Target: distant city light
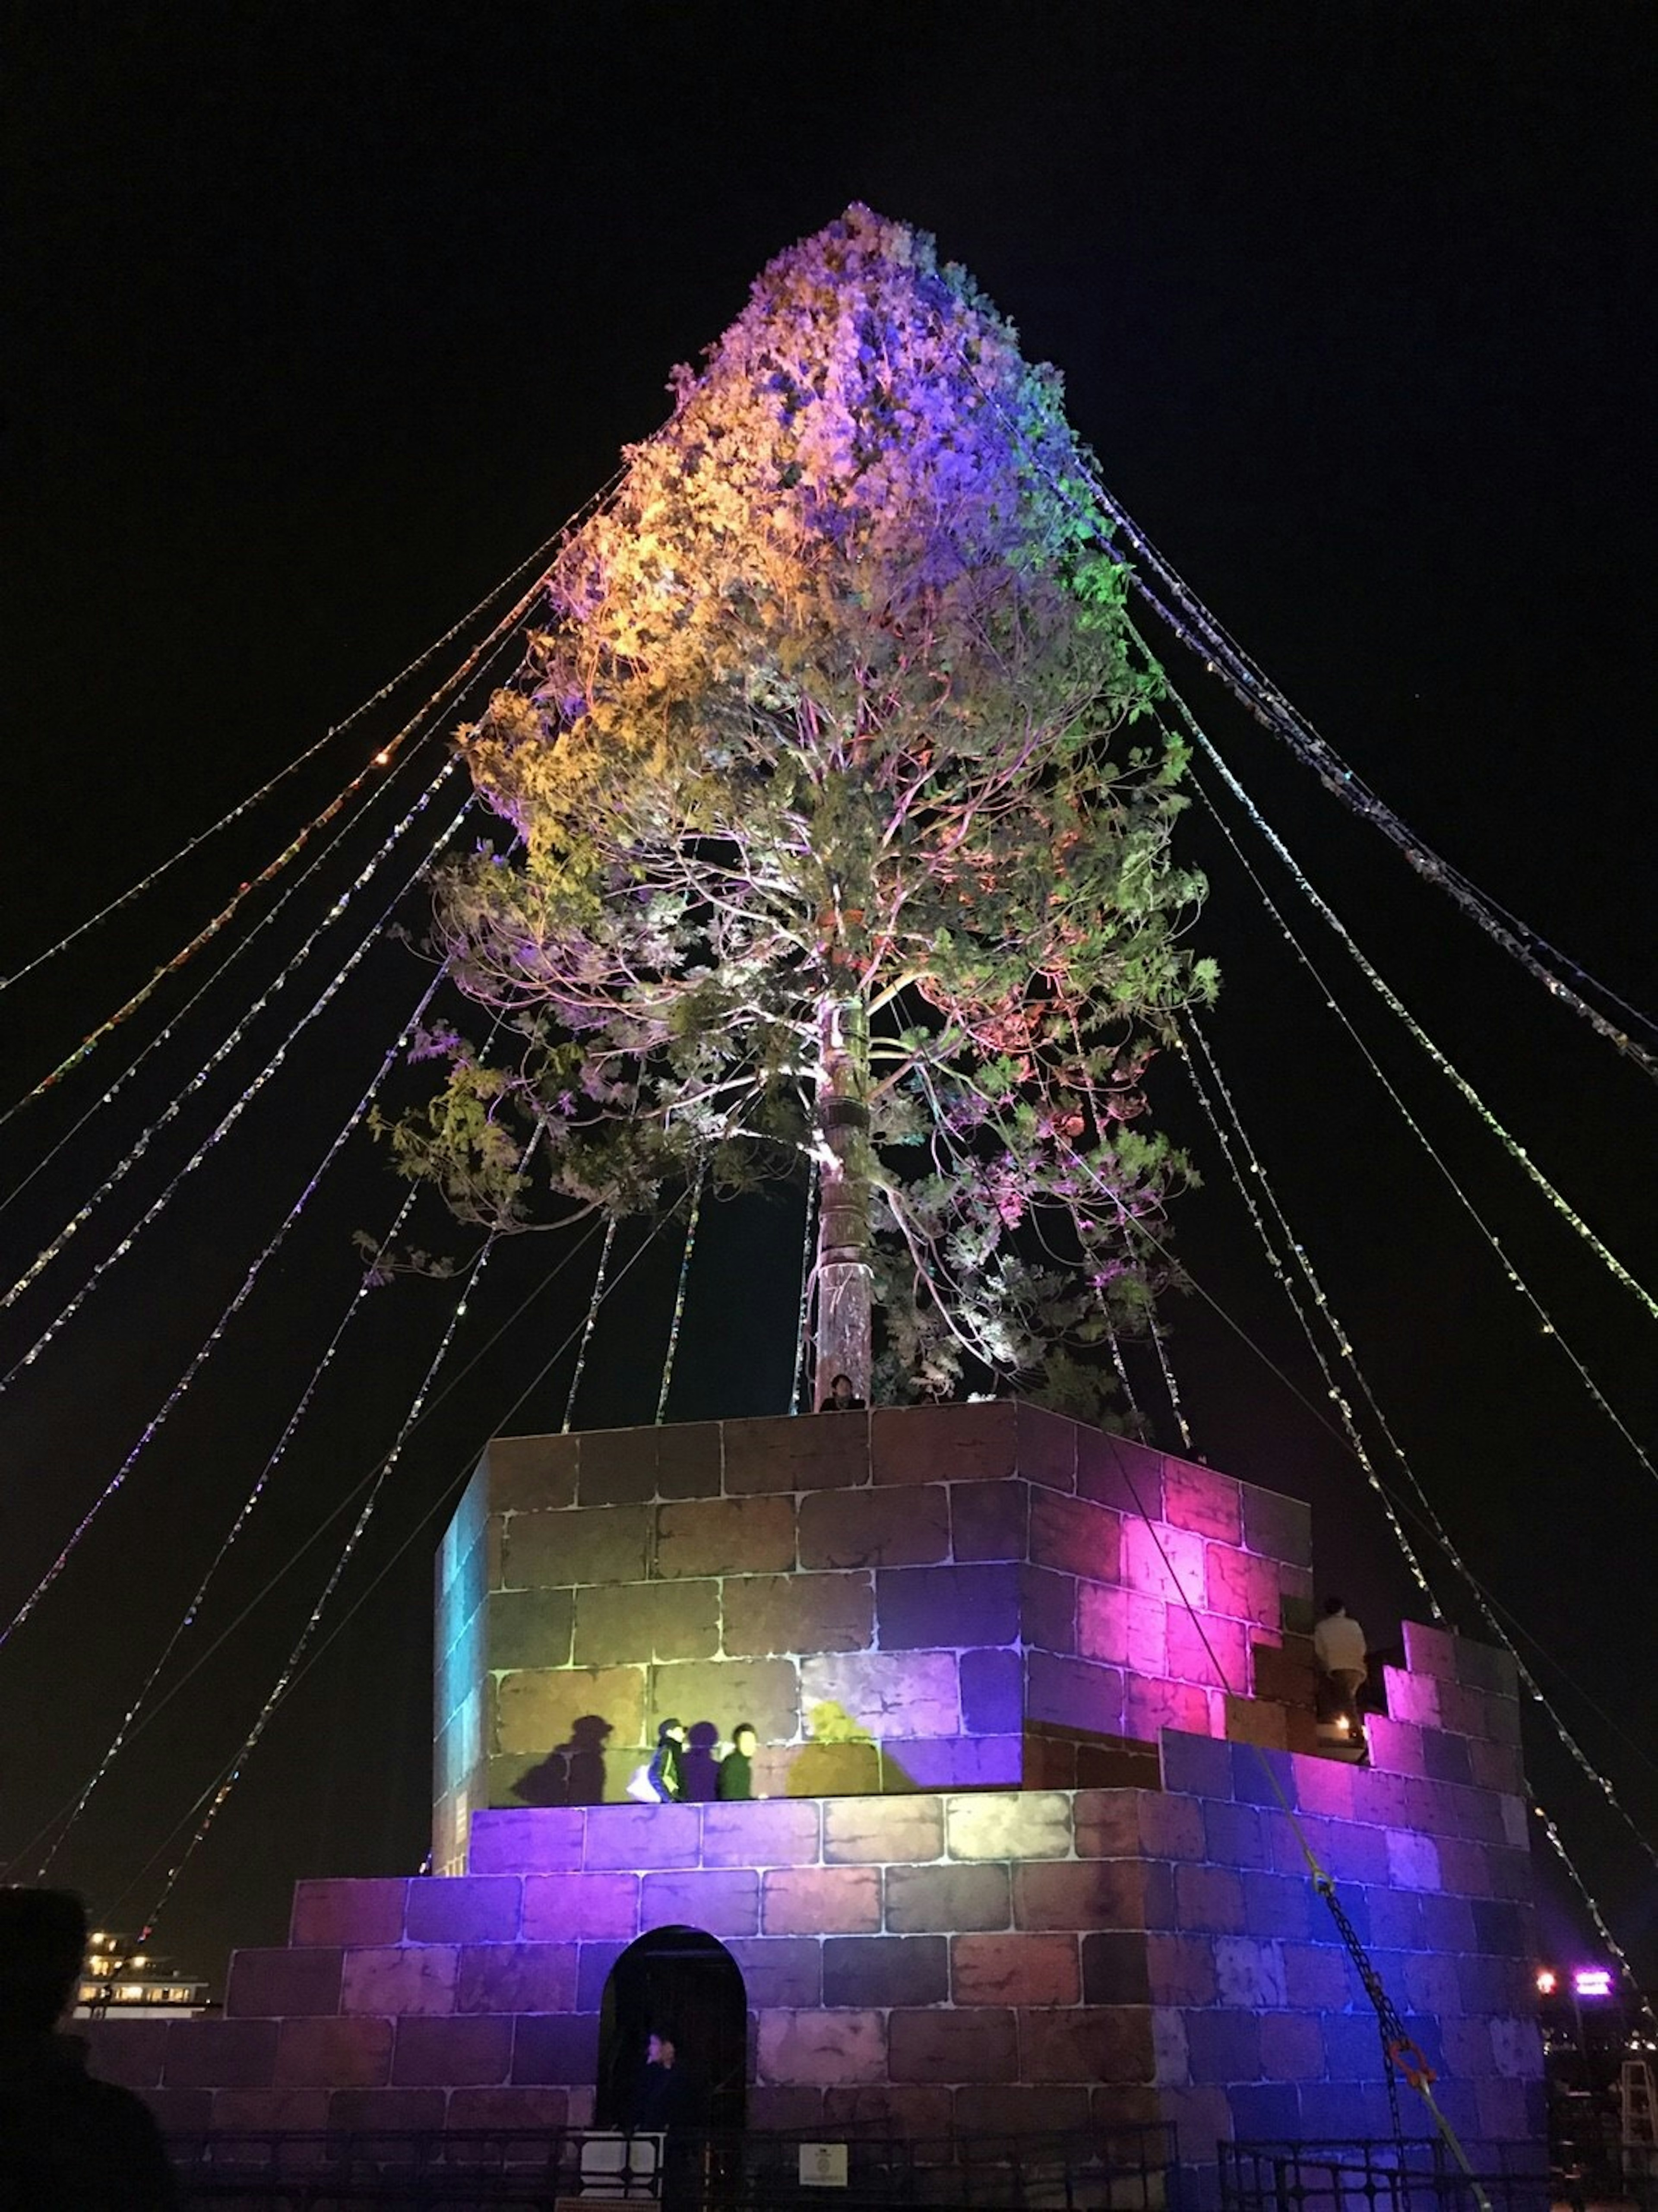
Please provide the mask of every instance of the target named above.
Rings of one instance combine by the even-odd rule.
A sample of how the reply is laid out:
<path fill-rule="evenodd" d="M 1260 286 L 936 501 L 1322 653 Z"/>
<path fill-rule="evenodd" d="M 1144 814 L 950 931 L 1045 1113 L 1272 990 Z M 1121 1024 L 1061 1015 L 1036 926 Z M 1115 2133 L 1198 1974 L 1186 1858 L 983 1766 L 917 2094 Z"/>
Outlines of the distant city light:
<path fill-rule="evenodd" d="M 1536 1988 L 1540 1994 L 1548 1996 L 1555 1993 L 1558 1986 L 1558 1978 L 1553 1971 L 1546 1968 L 1538 1971 L 1535 1980 Z"/>
<path fill-rule="evenodd" d="M 1573 1990 L 1578 1997 L 1600 1998 L 1612 1995 L 1612 1973 L 1608 1968 L 1580 1968 L 1575 1972 L 1573 1978 Z"/>

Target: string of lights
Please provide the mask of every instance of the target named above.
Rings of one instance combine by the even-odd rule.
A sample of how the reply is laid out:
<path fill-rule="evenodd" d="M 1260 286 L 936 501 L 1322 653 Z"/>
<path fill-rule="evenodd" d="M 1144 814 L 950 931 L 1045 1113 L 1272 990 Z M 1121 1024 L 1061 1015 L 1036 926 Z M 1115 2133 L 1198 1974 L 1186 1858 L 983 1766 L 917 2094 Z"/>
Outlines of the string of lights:
<path fill-rule="evenodd" d="M 1613 1784 L 1594 1765 L 1547 1696 L 1491 1607 L 1482 1586 L 1461 1558 L 1388 1423 L 1359 1364 L 1352 1342 L 1321 1287 L 1306 1248 L 1297 1240 L 1200 1027 L 1188 1013 L 1186 1026 L 1199 1046 L 1250 1171 L 1243 1176 L 1219 1116 L 1189 1052 L 1183 1054 L 1189 1075 L 1264 1249 L 1326 1379 L 1329 1395 L 1339 1409 L 1351 1448 L 1382 1502 L 1391 1532 L 1437 1621 L 1446 1617 L 1363 1443 L 1350 1404 L 1338 1389 L 1315 1331 L 1291 1282 L 1253 1196 L 1257 1187 L 1270 1207 L 1317 1310 L 1379 1427 L 1441 1552 L 1470 1591 L 1493 1638 L 1512 1659 L 1523 1687 L 1547 1717 L 1561 1742 L 1585 1777 L 1594 1784 L 1656 1864 L 1658 1854 L 1617 1796 Z"/>
<path fill-rule="evenodd" d="M 577 1358 L 572 1376 L 561 1428 L 562 1434 L 570 1433 L 578 1392 L 585 1370 L 589 1347 L 604 1293 L 606 1279 L 616 1229 L 616 1217 L 611 1214 L 607 1220 L 592 1291 L 582 1328 Z"/>
<path fill-rule="evenodd" d="M 1148 1328 L 1173 1414 L 1185 1451 L 1189 1455 L 1193 1449 L 1192 1435 L 1183 1408 L 1174 1373 L 1161 1333 L 1157 1328 L 1154 1312 L 1148 1309 Z"/>
<path fill-rule="evenodd" d="M 185 1180 L 199 1168 L 283 1063 L 295 1040 L 326 1008 L 379 939 L 398 904 L 428 872 L 436 855 L 460 826 L 471 805 L 471 794 L 374 925 L 257 1075 L 246 1085 L 223 1116 L 129 1231 L 91 1272 L 84 1284 L 28 1349 L 0 1379 L 0 1393 L 3 1393 L 26 1368 L 32 1366 L 91 1295 L 97 1285 L 165 1209 Z"/>
<path fill-rule="evenodd" d="M 267 1697 L 252 1728 L 179 1856 L 167 1870 L 163 1888 L 147 1917 L 147 1928 L 153 1928 L 191 1857 L 203 1842 L 234 1789 L 243 1765 L 262 1738 L 370 1522 L 386 1481 L 398 1463 L 499 1239 L 492 1231 L 468 1271 L 464 1287 L 390 1451 L 380 1466 L 343 1547 L 274 1686 Z"/>
<path fill-rule="evenodd" d="M 1317 988 L 1326 1005 L 1341 1024 L 1370 1069 L 1477 1228 L 1503 1268 L 1507 1281 L 1531 1306 L 1544 1335 L 1556 1340 L 1591 1399 L 1618 1431 L 1644 1469 L 1658 1480 L 1658 1472 L 1643 1448 L 1595 1382 L 1583 1361 L 1564 1335 L 1539 1297 L 1512 1262 L 1502 1243 L 1452 1172 L 1334 996 L 1327 982 L 1289 925 L 1194 771 L 1190 780 L 1266 908 L 1283 938 Z M 1189 726 L 1253 821 L 1284 860 L 1297 882 L 1317 905 L 1319 900 L 1290 854 L 1194 720 Z"/>
<path fill-rule="evenodd" d="M 317 944 L 371 880 L 416 819 L 428 806 L 457 765 L 451 760 L 393 828 L 360 872 L 340 895 L 267 987 L 224 1035 L 210 1055 L 137 1139 L 88 1198 L 46 1244 L 24 1272 L 0 1297 L 0 1311 L 8 1310 L 76 1236 L 98 1207 L 146 1156 L 156 1136 L 173 1122 L 241 1042 L 253 1023 L 300 969 Z M 384 927 L 386 917 L 382 915 L 364 945 Z"/>
<path fill-rule="evenodd" d="M 1113 1364 L 1128 1410 L 1137 1424 L 1144 1425 L 1145 1419 L 1134 1392 L 1116 1330 L 1108 1320 L 1106 1323 L 1106 1337 Z"/>
<path fill-rule="evenodd" d="M 382 1060 L 369 1084 L 275 1231 L 254 1261 L 220 1317 L 116 1471 L 84 1513 L 70 1537 L 8 1626 L 0 1632 L 0 1649 L 31 1615 L 111 1499 L 124 1487 L 136 1464 L 212 1356 L 231 1322 L 249 1299 L 266 1264 L 278 1250 L 336 1158 L 361 1123 L 448 973 L 440 969 L 423 989 L 421 998 Z"/>
<path fill-rule="evenodd" d="M 689 1272 L 694 1252 L 707 1174 L 706 1161 L 699 1163 L 693 1187 L 684 1243 L 655 1415 L 655 1425 L 661 1425 L 665 1419 L 685 1304 Z"/>
<path fill-rule="evenodd" d="M 123 1717 L 102 1758 L 71 1807 L 36 1875 L 36 1881 L 44 1881 L 52 1863 L 126 1741 L 134 1723 L 183 1637 L 194 1626 L 214 1579 L 257 1508 L 271 1478 L 284 1455 L 349 1328 L 376 1279 L 373 1269 L 366 1269 L 347 1310 L 312 1372 L 280 1435 L 156 1660 Z M 399 1233 L 419 1194 L 413 1185 L 404 1196 L 380 1244 L 383 1250 Z M 405 1026 L 399 1045 L 404 1044 L 423 1006 Z"/>
<path fill-rule="evenodd" d="M 1281 739 L 1334 797 L 1392 841 L 1419 876 L 1445 891 L 1491 940 L 1517 960 L 1549 993 L 1588 1022 L 1609 1043 L 1658 1081 L 1658 1057 L 1593 1005 L 1547 964 L 1551 959 L 1656 1035 L 1658 1024 L 1631 1006 L 1536 932 L 1497 907 L 1467 878 L 1431 848 L 1354 773 L 1228 635 L 1096 475 L 1089 486 L 1108 524 L 1121 532 L 1143 566 L 1128 569 L 1131 586 L 1176 638 L 1220 678 L 1260 725 Z M 1167 598 L 1159 599 L 1145 580 L 1153 576 Z M 1121 560 L 1106 532 L 1105 549 Z"/>
<path fill-rule="evenodd" d="M 799 1415 L 807 1367 L 811 1309 L 814 1273 L 815 1234 L 817 1221 L 817 1178 L 815 1173 L 809 1179 L 805 1200 L 796 1340 L 789 1412 L 792 1417 Z"/>
<path fill-rule="evenodd" d="M 1315 1305 L 1332 1332 L 1339 1349 L 1357 1371 L 1350 1343 L 1315 1277 L 1305 1249 L 1296 1242 L 1195 1018 L 1187 1012 L 1185 1027 L 1199 1046 L 1226 1108 L 1251 1172 L 1246 1176 L 1234 1154 L 1232 1142 L 1191 1052 L 1181 1039 L 1181 1059 L 1254 1228 L 1272 1274 L 1284 1291 L 1319 1367 L 1328 1398 L 1337 1409 L 1348 1444 L 1380 1503 L 1391 1532 L 1436 1621 L 1444 1620 L 1442 1608 L 1372 1462 L 1348 1400 L 1338 1383 L 1324 1350 L 1254 1197 L 1257 1185 L 1271 1206 L 1286 1245 L 1300 1267 Z M 1404 1460 L 1396 1443 L 1394 1455 Z"/>
<path fill-rule="evenodd" d="M 52 960 L 96 927 L 137 900 L 181 862 L 243 816 L 330 744 L 396 692 L 484 613 L 533 566 L 537 571 L 536 583 L 519 602 L 519 612 L 525 611 L 544 581 L 553 556 L 568 534 L 607 496 L 620 476 L 617 471 L 603 488 L 438 638 L 343 719 L 331 726 L 276 775 L 132 886 L 9 976 L 0 978 L 1 993 Z M 381 750 L 389 757 L 419 719 L 432 708 L 442 694 L 437 693 L 419 710 L 414 720 Z M 514 615 L 496 628 L 495 635 L 518 617 Z M 378 751 L 370 765 L 386 765 Z"/>

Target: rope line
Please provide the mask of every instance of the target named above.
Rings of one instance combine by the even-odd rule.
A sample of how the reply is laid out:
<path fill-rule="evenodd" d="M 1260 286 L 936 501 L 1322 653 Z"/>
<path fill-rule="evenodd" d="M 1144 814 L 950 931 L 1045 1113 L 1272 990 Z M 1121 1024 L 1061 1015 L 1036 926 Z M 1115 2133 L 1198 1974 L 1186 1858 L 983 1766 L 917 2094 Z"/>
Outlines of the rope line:
<path fill-rule="evenodd" d="M 275 1232 L 255 1259 L 235 1292 L 181 1376 L 143 1429 L 123 1462 L 88 1509 L 64 1547 L 0 1636 L 0 1649 L 31 1615 L 106 1505 L 125 1486 L 135 1465 L 211 1358 L 229 1324 L 251 1296 L 266 1264 L 280 1248 L 327 1171 L 362 1121 L 447 973 L 446 968 L 433 977 L 360 1098 Z M 262 1475 L 244 1512 L 251 1511 L 265 1480 Z M 188 1614 L 173 1640 L 190 1623 Z M 231 1540 L 242 1524 L 240 1517 Z"/>
<path fill-rule="evenodd" d="M 0 1393 L 3 1393 L 23 1370 L 32 1365 L 80 1309 L 107 1273 L 124 1257 L 143 1231 L 160 1215 L 185 1180 L 199 1167 L 283 1062 L 296 1037 L 326 1008 L 379 938 L 399 902 L 428 871 L 439 850 L 459 829 L 472 803 L 470 795 L 411 876 L 398 890 L 389 906 L 264 1066 L 127 1234 L 94 1268 L 84 1284 L 25 1354 L 0 1379 Z"/>

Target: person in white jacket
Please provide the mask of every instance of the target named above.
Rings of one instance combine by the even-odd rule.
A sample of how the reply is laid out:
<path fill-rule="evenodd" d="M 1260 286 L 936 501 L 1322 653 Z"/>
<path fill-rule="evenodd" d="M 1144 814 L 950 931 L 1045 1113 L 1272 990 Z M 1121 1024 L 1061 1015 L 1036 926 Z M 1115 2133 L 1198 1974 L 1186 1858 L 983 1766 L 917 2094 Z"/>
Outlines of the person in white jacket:
<path fill-rule="evenodd" d="M 1313 1639 L 1315 1659 L 1321 1674 L 1329 1682 L 1354 1744 L 1362 1746 L 1364 1740 L 1357 1702 L 1357 1693 L 1368 1674 L 1366 1639 L 1361 1625 L 1348 1613 L 1341 1598 L 1332 1596 L 1327 1600 L 1323 1615 L 1315 1629 Z"/>

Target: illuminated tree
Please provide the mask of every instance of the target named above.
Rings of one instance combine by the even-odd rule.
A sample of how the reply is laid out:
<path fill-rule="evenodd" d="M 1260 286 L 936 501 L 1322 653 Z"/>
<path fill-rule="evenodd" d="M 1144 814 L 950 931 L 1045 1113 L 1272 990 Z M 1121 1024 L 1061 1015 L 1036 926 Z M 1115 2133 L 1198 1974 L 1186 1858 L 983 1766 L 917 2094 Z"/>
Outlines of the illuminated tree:
<path fill-rule="evenodd" d="M 1178 942 L 1201 883 L 1169 858 L 1182 754 L 1153 715 L 1157 674 L 1130 657 L 1121 568 L 1103 553 L 1056 374 L 1023 362 L 1012 330 L 923 236 L 858 208 L 773 262 L 700 374 L 677 371 L 671 422 L 629 455 L 618 489 L 565 545 L 526 678 L 461 736 L 476 786 L 518 835 L 508 854 L 485 848 L 446 877 L 438 933 L 464 991 L 508 1018 L 489 1060 L 452 1034 L 428 1042 L 451 1063 L 443 1095 L 396 1132 L 404 1168 L 438 1181 L 462 1216 L 514 1228 L 592 1206 L 616 1214 L 657 1208 L 697 1171 L 726 1191 L 809 1170 L 818 1179 L 816 1372 L 872 1386 L 872 1307 L 880 1321 L 880 1395 L 1002 1377 L 1074 1406 L 1098 1389 L 1086 1347 L 1140 1310 L 1159 1273 L 1152 1237 L 1179 1161 L 1139 1121 L 1143 1071 L 1181 1006 L 1213 991 L 1213 972 Z"/>

